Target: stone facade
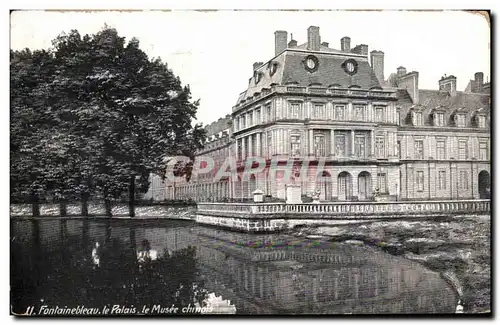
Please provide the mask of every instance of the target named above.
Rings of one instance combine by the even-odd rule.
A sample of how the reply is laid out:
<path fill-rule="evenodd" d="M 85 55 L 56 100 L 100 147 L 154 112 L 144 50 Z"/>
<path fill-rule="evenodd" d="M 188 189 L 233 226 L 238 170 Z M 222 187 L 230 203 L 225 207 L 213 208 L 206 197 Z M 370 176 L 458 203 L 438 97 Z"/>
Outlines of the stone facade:
<path fill-rule="evenodd" d="M 350 38 L 344 37 L 341 41 L 342 50 L 331 49 L 326 42 L 320 43 L 319 27 L 308 28 L 308 42 L 300 45 L 294 39 L 284 46 L 283 39 L 287 32 L 280 31 L 275 34 L 276 55 L 266 62 L 256 62 L 246 91 L 241 94 L 232 110 L 229 136 L 225 142 L 210 143 L 199 155 L 209 155 L 219 162 L 230 155 L 237 161 L 239 175 L 236 179 L 214 182 L 215 171 L 193 184 L 184 184 L 179 196 L 213 200 L 224 198 L 251 199 L 253 190 L 260 189 L 268 196 L 285 200 L 287 184 L 300 184 L 302 195 L 309 196 L 318 191 L 321 201 L 360 201 L 373 200 L 375 196 L 390 200 L 490 198 L 490 97 L 488 84 L 483 84 L 482 73 L 477 73 L 465 91 L 456 90 L 456 76 L 445 76 L 437 82 L 436 90 L 419 89 L 418 83 L 419 73 L 400 67 L 384 81 L 384 51 L 368 51 L 368 46 L 363 44 L 350 48 Z M 251 166 L 252 156 L 265 160 L 265 169 L 245 178 L 241 171 Z M 284 177 L 283 166 L 293 160 L 292 177 Z M 211 126 L 211 138 L 220 130 Z"/>

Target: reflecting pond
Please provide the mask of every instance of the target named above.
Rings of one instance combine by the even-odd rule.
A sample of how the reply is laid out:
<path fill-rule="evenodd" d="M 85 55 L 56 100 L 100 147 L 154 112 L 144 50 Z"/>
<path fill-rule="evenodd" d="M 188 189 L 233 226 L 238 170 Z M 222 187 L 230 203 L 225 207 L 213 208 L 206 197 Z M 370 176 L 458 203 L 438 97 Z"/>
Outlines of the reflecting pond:
<path fill-rule="evenodd" d="M 11 303 L 13 312 L 49 315 L 70 315 L 74 307 L 80 315 L 154 315 L 230 313 L 243 314 L 370 314 L 393 313 L 454 313 L 457 299 L 453 290 L 437 273 L 427 270 L 418 264 L 400 257 L 392 256 L 372 248 L 298 238 L 282 234 L 246 234 L 195 225 L 192 221 L 176 220 L 52 220 L 11 220 Z"/>

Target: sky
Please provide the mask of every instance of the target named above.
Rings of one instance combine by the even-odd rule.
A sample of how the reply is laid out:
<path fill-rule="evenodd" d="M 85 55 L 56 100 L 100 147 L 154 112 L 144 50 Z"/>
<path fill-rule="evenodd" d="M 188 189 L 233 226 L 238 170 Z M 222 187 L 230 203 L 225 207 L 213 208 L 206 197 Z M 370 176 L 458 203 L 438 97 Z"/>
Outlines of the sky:
<path fill-rule="evenodd" d="M 266 61 L 274 57 L 274 31 L 285 30 L 300 44 L 307 42 L 307 28 L 312 25 L 320 27 L 321 41 L 329 42 L 331 48 L 340 49 L 340 39 L 345 36 L 351 37 L 351 47 L 360 44 L 368 44 L 369 51 L 380 50 L 385 53 L 384 74 L 386 78 L 400 66 L 406 67 L 407 71 L 419 71 L 419 89 L 438 89 L 438 81 L 444 74 L 457 76 L 457 90 L 464 90 L 475 72 L 484 72 L 485 80 L 490 78 L 490 28 L 487 20 L 481 15 L 458 11 L 274 11 L 235 11 L 225 10 L 205 12 L 189 10 L 177 11 L 100 11 L 92 12 L 16 11 L 11 14 L 10 44 L 12 49 L 30 48 L 34 49 L 49 48 L 52 40 L 61 33 L 76 29 L 83 35 L 96 33 L 106 24 L 117 29 L 118 33 L 129 40 L 133 37 L 138 37 L 141 48 L 151 57 L 161 57 L 185 85 L 189 84 L 194 99 L 201 99 L 197 119 L 205 125 L 230 113 L 240 93 L 245 90 L 252 73 L 252 63 L 259 61 Z"/>

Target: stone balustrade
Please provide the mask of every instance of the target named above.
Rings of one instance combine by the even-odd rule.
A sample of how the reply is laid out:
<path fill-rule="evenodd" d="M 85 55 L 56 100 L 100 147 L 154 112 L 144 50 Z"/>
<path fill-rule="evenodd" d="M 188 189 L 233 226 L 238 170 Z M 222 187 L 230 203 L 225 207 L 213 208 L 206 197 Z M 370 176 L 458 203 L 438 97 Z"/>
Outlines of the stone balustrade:
<path fill-rule="evenodd" d="M 348 215 L 393 216 L 397 217 L 402 215 L 411 216 L 433 214 L 459 214 L 482 213 L 490 211 L 490 200 L 446 200 L 444 201 L 413 201 L 379 202 L 339 202 L 317 203 L 294 204 L 276 203 L 252 204 L 228 203 L 202 203 L 198 204 L 198 213 L 208 213 L 212 214 L 220 212 L 238 215 L 242 214 L 246 216 L 273 215 L 278 217 L 309 216 L 337 216 L 342 217 Z"/>
<path fill-rule="evenodd" d="M 274 92 L 282 94 L 283 93 L 317 94 L 322 95 L 342 96 L 351 97 L 362 97 L 383 98 L 388 99 L 392 98 L 397 99 L 397 93 L 392 91 L 359 89 L 354 89 L 334 87 L 310 87 L 290 85 L 286 86 L 274 86 L 269 90 L 265 92 L 257 93 L 253 96 L 241 101 L 233 107 L 233 112 L 236 111 L 242 107 L 250 104 Z"/>

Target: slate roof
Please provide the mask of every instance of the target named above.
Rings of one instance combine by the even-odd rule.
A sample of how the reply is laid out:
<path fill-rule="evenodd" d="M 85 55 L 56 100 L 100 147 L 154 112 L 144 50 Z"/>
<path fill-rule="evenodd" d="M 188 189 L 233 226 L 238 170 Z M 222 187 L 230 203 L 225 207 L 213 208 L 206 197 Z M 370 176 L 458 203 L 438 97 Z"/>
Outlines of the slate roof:
<path fill-rule="evenodd" d="M 205 126 L 206 135 L 209 136 L 217 134 L 229 128 L 230 129 L 232 124 L 232 120 L 231 115 L 230 116 L 229 114 L 224 117 L 219 118 L 218 120 L 211 123 Z"/>
<path fill-rule="evenodd" d="M 345 55 L 347 53 L 340 50 L 331 48 L 321 45 L 320 46 L 320 51 L 328 52 L 333 53 L 341 54 Z M 294 49 L 298 49 L 307 50 L 307 43 L 304 43 L 302 44 L 292 48 Z"/>
<path fill-rule="evenodd" d="M 424 125 L 432 125 L 432 114 L 434 110 L 439 107 L 445 111 L 445 119 L 447 126 L 454 126 L 453 118 L 458 110 L 466 114 L 466 127 L 473 127 L 475 122 L 473 118 L 478 110 L 480 109 L 489 116 L 490 110 L 490 95 L 482 93 L 473 93 L 457 91 L 455 95 L 451 95 L 448 91 L 430 90 L 421 89 L 419 92 L 419 102 L 418 106 L 422 108 L 424 121 Z M 405 89 L 398 89 L 398 106 L 401 107 L 400 115 L 402 118 L 402 124 L 411 124 L 411 110 L 414 105 L 408 93 Z"/>
<path fill-rule="evenodd" d="M 348 87 L 354 85 L 360 86 L 363 90 L 382 86 L 379 82 L 368 62 L 368 57 L 362 57 L 321 46 L 322 53 L 316 52 L 312 53 L 301 50 L 293 51 L 301 46 L 286 50 L 282 53 L 256 70 L 256 73 L 261 73 L 261 78 L 257 84 L 254 77 L 250 78 L 247 90 L 239 95 L 238 103 L 245 98 L 252 97 L 256 92 L 261 92 L 263 88 L 271 88 L 271 84 L 284 85 L 294 83 L 299 86 L 308 86 L 312 84 L 318 84 L 323 87 L 327 87 L 334 84 L 338 84 L 342 87 Z M 358 65 L 358 70 L 356 74 L 351 76 L 344 71 L 342 64 L 349 58 L 355 59 Z M 317 57 L 319 66 L 317 70 L 313 72 L 306 70 L 304 66 L 304 61 L 308 55 L 313 55 Z M 273 63 L 277 63 L 277 71 L 271 76 L 271 67 Z"/>

